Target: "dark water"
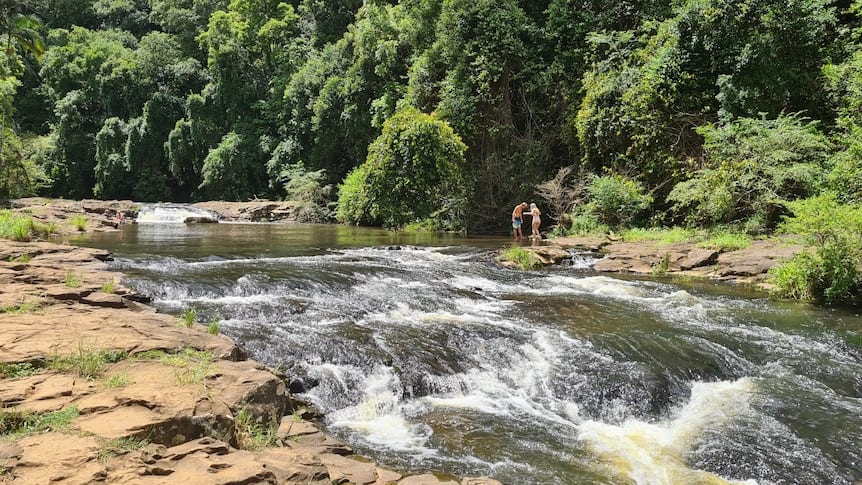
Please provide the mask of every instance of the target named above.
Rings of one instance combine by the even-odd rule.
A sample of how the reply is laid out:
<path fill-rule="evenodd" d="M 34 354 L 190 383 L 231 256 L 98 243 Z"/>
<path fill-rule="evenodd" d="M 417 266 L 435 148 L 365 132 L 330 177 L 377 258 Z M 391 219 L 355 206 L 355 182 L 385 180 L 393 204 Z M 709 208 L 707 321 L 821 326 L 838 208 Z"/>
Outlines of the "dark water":
<path fill-rule="evenodd" d="M 73 242 L 115 251 L 115 268 L 127 274 L 126 284 L 153 297 L 158 308 L 174 314 L 193 306 L 201 319 L 222 318 L 222 331 L 246 348 L 254 358 L 298 376 L 308 389 L 303 395 L 325 413 L 327 429 L 364 453 L 394 468 L 443 470 L 460 475 L 490 475 L 512 484 L 599 483 L 851 483 L 862 478 L 862 317 L 846 311 L 826 311 L 795 304 L 772 302 L 726 285 L 620 278 L 591 273 L 588 261 L 577 257 L 573 265 L 526 273 L 497 267 L 490 253 L 508 240 L 395 234 L 379 230 L 315 225 L 141 225 L 127 226 L 122 233 L 95 235 Z"/>

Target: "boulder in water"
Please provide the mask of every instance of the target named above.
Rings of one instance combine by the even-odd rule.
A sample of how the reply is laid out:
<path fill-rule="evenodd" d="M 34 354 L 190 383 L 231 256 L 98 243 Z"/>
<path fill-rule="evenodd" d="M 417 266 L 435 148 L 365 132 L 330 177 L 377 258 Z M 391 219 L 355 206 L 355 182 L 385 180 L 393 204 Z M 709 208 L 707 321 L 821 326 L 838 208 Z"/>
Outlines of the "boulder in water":
<path fill-rule="evenodd" d="M 183 222 L 186 224 L 192 224 L 211 223 L 215 223 L 219 222 L 215 218 L 207 216 L 191 216 L 185 218 Z"/>

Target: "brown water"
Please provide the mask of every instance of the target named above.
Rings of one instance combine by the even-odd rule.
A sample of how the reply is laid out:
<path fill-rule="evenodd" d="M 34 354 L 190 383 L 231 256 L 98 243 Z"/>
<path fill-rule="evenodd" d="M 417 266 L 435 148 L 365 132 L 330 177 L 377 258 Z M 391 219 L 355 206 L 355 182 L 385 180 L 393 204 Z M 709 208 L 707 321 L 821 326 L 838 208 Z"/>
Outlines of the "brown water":
<path fill-rule="evenodd" d="M 579 483 L 851 483 L 862 477 L 862 319 L 857 314 L 773 302 L 726 285 L 620 278 L 591 272 L 588 259 L 578 257 L 573 264 L 527 273 L 498 267 L 491 254 L 508 239 L 402 234 L 347 226 L 218 224 L 214 225 L 144 224 L 127 226 L 122 233 L 89 235 L 75 243 L 115 251 L 115 268 L 127 274 L 127 285 L 153 297 L 158 308 L 175 314 L 194 306 L 201 321 L 219 317 L 222 331 L 247 349 L 256 360 L 286 369 L 309 400 L 325 413 L 327 429 L 370 457 L 397 468 L 442 470 L 460 475 L 490 475 L 512 484 Z"/>

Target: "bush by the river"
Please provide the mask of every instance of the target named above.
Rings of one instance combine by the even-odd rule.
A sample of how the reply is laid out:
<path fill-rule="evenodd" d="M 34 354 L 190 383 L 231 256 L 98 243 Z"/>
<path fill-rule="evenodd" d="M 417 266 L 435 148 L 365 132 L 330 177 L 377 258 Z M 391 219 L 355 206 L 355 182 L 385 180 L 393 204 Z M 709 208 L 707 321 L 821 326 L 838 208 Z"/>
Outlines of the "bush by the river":
<path fill-rule="evenodd" d="M 412 108 L 408 108 L 394 115 L 384 123 L 382 133 L 370 147 L 367 161 L 351 173 L 339 189 L 339 210 L 336 215 L 342 222 L 359 223 L 369 220 L 390 227 L 402 227 L 406 224 L 431 218 L 441 221 L 441 229 L 459 229 L 464 227 L 468 183 L 464 155 L 467 148 L 446 122 Z"/>
<path fill-rule="evenodd" d="M 829 304 L 852 303 L 858 301 L 862 293 L 862 218 L 862 209 L 859 205 L 841 203 L 836 194 L 828 192 L 813 198 L 786 203 L 793 216 L 786 219 L 781 225 L 781 231 L 804 236 L 810 245 L 809 249 L 800 253 L 792 259 L 772 270 L 772 280 L 776 287 L 775 291 L 777 295 L 808 301 L 815 301 Z"/>

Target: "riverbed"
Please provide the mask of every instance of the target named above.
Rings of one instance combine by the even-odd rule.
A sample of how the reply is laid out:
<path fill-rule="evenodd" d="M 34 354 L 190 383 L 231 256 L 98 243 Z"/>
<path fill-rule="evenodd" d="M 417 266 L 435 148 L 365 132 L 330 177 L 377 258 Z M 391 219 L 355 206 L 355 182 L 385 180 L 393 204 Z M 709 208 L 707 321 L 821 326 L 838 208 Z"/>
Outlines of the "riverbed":
<path fill-rule="evenodd" d="M 294 376 L 293 388 L 322 412 L 326 429 L 376 461 L 404 470 L 442 470 L 458 475 L 489 475 L 511 484 L 564 483 L 852 483 L 862 476 L 862 317 L 848 310 L 821 310 L 801 304 L 770 301 L 761 294 L 719 283 L 615 277 L 592 272 L 589 258 L 529 273 L 498 266 L 492 256 L 508 239 L 427 234 L 402 234 L 351 226 L 282 224 L 155 224 L 126 225 L 121 232 L 87 235 L 72 242 L 114 251 L 113 268 L 126 274 L 125 284 L 153 298 L 157 309 L 176 314 L 195 307 L 200 322 L 219 321 L 221 331 L 239 343 L 255 359 Z"/>

